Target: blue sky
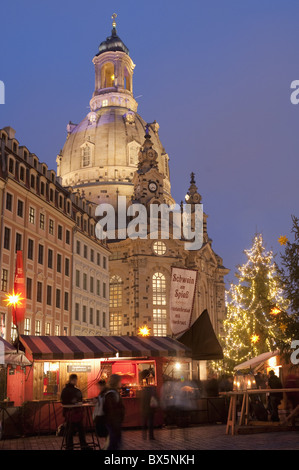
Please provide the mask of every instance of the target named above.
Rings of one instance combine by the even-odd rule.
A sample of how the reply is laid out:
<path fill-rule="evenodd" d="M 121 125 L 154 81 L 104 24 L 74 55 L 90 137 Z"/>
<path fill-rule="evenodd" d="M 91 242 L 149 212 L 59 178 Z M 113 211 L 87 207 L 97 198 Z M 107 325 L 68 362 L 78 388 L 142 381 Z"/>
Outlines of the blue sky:
<path fill-rule="evenodd" d="M 215 250 L 233 272 L 226 279 L 232 280 L 235 265 L 244 262 L 243 250 L 249 247 L 255 231 L 263 232 L 267 248 L 279 252 L 281 248 L 276 239 L 283 234 L 290 235 L 292 213 L 298 216 L 299 132 L 299 107 L 290 103 L 290 83 L 299 78 L 298 46 L 299 42 L 299 2 L 295 0 L 192 0 L 135 1 L 55 0 L 49 1 L 14 0 L 7 2 L 1 19 L 0 38 L 1 49 L 0 78 L 6 86 L 6 104 L 0 106 L 0 128 L 9 125 L 16 129 L 16 138 L 52 168 L 56 168 L 55 159 L 66 138 L 66 126 L 69 121 L 80 122 L 88 112 L 88 106 L 94 87 L 94 71 L 92 61 L 100 43 L 111 33 L 111 13 L 117 12 L 117 32 L 129 49 L 136 66 L 134 76 L 134 95 L 140 95 L 138 111 L 147 122 L 155 120 L 160 124 L 160 138 L 170 158 L 172 192 L 178 202 L 183 198 L 189 185 L 189 174 L 194 170 L 208 220 L 208 229 Z"/>

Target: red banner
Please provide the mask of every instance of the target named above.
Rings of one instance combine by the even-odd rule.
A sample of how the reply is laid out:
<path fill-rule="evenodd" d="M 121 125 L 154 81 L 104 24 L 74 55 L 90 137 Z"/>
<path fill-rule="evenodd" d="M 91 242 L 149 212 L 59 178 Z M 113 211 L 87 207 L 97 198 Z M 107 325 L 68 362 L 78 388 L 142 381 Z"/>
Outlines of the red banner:
<path fill-rule="evenodd" d="M 16 266 L 14 282 L 14 294 L 19 296 L 19 300 L 17 304 L 12 309 L 13 318 L 13 322 L 16 326 L 24 320 L 26 308 L 26 296 L 25 279 L 23 267 L 23 260 L 22 251 L 17 251 Z"/>

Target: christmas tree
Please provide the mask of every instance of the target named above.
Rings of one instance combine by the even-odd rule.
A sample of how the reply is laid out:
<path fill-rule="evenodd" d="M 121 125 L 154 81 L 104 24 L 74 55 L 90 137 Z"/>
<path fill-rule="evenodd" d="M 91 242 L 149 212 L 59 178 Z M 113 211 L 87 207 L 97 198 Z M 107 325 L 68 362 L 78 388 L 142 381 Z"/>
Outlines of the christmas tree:
<path fill-rule="evenodd" d="M 299 219 L 292 215 L 292 223 L 293 221 L 292 231 L 294 238 L 293 242 L 289 241 L 286 236 L 281 236 L 279 239 L 280 244 L 285 246 L 284 252 L 281 256 L 281 261 L 280 275 L 282 280 L 284 293 L 285 297 L 289 299 L 289 309 L 287 313 L 284 313 L 283 317 L 285 332 L 289 339 L 288 343 L 281 343 L 281 349 L 289 349 L 291 340 L 299 340 Z"/>
<path fill-rule="evenodd" d="M 283 341 L 285 336 L 284 326 L 281 320 L 281 313 L 286 311 L 288 303 L 283 296 L 280 279 L 272 251 L 267 252 L 263 245 L 263 238 L 261 234 L 256 234 L 253 240 L 252 248 L 244 251 L 247 258 L 246 263 L 238 267 L 236 275 L 238 282 L 231 285 L 227 293 L 227 315 L 223 325 L 224 330 L 223 347 L 226 369 L 232 371 L 234 366 L 262 353 L 275 350 L 279 341 Z"/>

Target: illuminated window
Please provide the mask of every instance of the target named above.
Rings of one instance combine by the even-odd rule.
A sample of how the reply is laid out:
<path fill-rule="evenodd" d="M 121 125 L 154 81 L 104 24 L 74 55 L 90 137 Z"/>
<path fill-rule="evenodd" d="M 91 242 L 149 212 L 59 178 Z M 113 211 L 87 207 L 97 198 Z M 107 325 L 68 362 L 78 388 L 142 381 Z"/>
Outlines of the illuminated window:
<path fill-rule="evenodd" d="M 1 282 L 1 290 L 4 292 L 8 292 L 8 270 L 6 269 L 2 269 Z"/>
<path fill-rule="evenodd" d="M 122 316 L 121 312 L 110 312 L 110 334 L 116 336 L 120 336 L 122 331 Z"/>
<path fill-rule="evenodd" d="M 161 241 L 155 241 L 153 245 L 153 250 L 155 254 L 161 256 L 165 254 L 167 249 L 165 243 Z"/>
<path fill-rule="evenodd" d="M 36 320 L 35 323 L 35 336 L 40 336 L 41 334 L 41 322 L 40 320 Z"/>
<path fill-rule="evenodd" d="M 29 210 L 29 222 L 33 224 L 35 223 L 35 209 L 32 207 L 30 207 Z"/>
<path fill-rule="evenodd" d="M 162 273 L 156 272 L 152 278 L 153 300 L 153 332 L 154 336 L 165 336 L 167 333 L 167 321 L 166 302 L 167 304 L 166 295 L 166 281 L 165 277 Z"/>
<path fill-rule="evenodd" d="M 16 340 L 17 336 L 17 329 L 15 325 L 13 324 L 12 323 L 11 330 L 11 340 L 14 342 Z"/>
<path fill-rule="evenodd" d="M 108 100 L 106 99 L 102 101 L 102 107 L 107 107 L 108 105 Z"/>
<path fill-rule="evenodd" d="M 51 336 L 51 323 L 49 322 L 46 323 L 45 334 L 49 336 L 50 334 Z"/>
<path fill-rule="evenodd" d="M 115 76 L 114 65 L 113 63 L 108 63 L 104 64 L 101 70 L 101 88 L 106 88 L 113 87 L 114 85 Z"/>
<path fill-rule="evenodd" d="M 25 318 L 24 325 L 24 334 L 26 335 L 30 335 L 30 327 L 31 323 L 29 318 Z"/>
<path fill-rule="evenodd" d="M 119 276 L 115 275 L 110 279 L 110 308 L 117 308 L 122 307 L 122 280 Z"/>

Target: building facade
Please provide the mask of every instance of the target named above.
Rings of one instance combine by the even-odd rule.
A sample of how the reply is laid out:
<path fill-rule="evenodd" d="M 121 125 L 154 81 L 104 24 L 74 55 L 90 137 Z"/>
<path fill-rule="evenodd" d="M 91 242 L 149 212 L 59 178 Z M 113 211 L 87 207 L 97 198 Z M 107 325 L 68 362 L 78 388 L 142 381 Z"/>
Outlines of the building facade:
<path fill-rule="evenodd" d="M 70 335 L 75 314 L 73 299 L 73 276 L 75 233 L 82 233 L 88 242 L 97 246 L 97 251 L 103 256 L 108 257 L 108 249 L 95 238 L 94 228 L 95 220 L 89 213 L 84 211 L 84 200 L 63 186 L 53 170 L 49 170 L 46 164 L 39 161 L 37 157 L 15 139 L 15 131 L 8 127 L 0 130 L 1 151 L 0 178 L 1 206 L 0 247 L 0 267 L 1 273 L 0 300 L 1 336 L 8 340 L 16 338 L 16 328 L 12 321 L 11 310 L 4 302 L 5 296 L 13 291 L 16 253 L 20 249 L 23 253 L 24 270 L 26 278 L 26 310 L 25 319 L 19 327 L 20 334 L 51 335 Z M 108 299 L 100 298 L 99 305 L 102 311 L 108 312 Z M 97 270 L 97 276 L 103 276 L 106 281 L 107 274 Z M 103 331 L 98 327 L 97 332 Z"/>
<path fill-rule="evenodd" d="M 110 203 L 118 211 L 118 196 L 126 196 L 126 207 L 138 202 L 144 204 L 148 209 L 151 204 L 171 204 L 175 202 L 171 194 L 169 163 L 169 157 L 160 140 L 159 133 L 159 126 L 156 121 L 148 123 L 137 113 L 137 102 L 133 95 L 133 73 L 135 66 L 130 56 L 128 49 L 117 34 L 115 21 L 114 19 L 111 35 L 99 45 L 99 50 L 93 60 L 95 68 L 95 87 L 90 103 L 90 111 L 80 124 L 69 123 L 67 127 L 67 138 L 62 150 L 57 157 L 57 171 L 62 180 L 62 185 L 71 186 L 85 196 L 95 209 L 100 203 Z M 193 316 L 193 321 L 207 308 L 216 333 L 221 332 L 221 325 L 225 312 L 225 291 L 224 276 L 229 272 L 223 265 L 222 259 L 214 251 L 207 230 L 207 215 L 204 213 L 204 238 L 202 247 L 194 251 L 186 251 L 183 239 L 154 240 L 146 239 L 109 239 L 108 244 L 111 252 L 110 263 L 110 334 L 134 335 L 144 323 L 151 328 L 154 335 L 160 336 L 171 334 L 169 326 L 169 298 L 171 267 L 178 266 L 198 270 L 198 281 Z M 187 204 L 201 203 L 201 198 L 192 175 Z"/>

